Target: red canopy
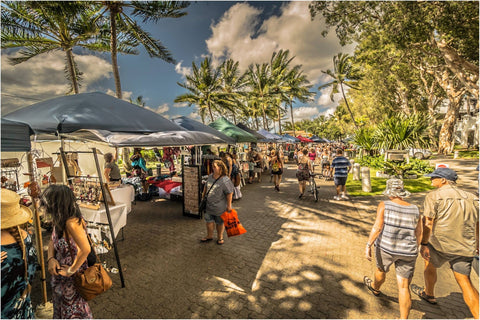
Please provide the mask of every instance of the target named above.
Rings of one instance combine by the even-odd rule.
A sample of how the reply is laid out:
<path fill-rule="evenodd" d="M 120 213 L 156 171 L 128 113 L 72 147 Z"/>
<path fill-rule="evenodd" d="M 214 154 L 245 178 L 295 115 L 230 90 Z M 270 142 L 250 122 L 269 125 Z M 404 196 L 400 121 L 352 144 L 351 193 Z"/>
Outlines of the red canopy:
<path fill-rule="evenodd" d="M 300 135 L 296 137 L 302 141 L 300 142 L 312 142 L 314 141 L 305 137 L 303 137 Z"/>

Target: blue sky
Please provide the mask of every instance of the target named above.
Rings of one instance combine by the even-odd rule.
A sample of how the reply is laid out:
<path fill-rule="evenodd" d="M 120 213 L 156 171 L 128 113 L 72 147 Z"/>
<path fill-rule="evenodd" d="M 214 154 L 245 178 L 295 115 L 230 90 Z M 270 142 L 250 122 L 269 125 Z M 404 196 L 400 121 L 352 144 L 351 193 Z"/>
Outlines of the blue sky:
<path fill-rule="evenodd" d="M 144 24 L 144 28 L 160 41 L 170 50 L 177 64 L 169 64 L 159 59 L 149 58 L 142 48 L 137 56 L 118 55 L 118 60 L 124 98 L 143 96 L 148 108 L 168 118 L 184 115 L 197 119 L 196 108 L 173 103 L 175 98 L 186 91 L 176 83 L 185 81 L 184 75 L 191 71 L 192 61 L 198 65 L 206 57 L 211 57 L 214 64 L 230 58 L 240 62 L 240 67 L 246 69 L 249 64 L 267 62 L 275 50 L 288 49 L 295 58 L 292 63 L 303 65 L 303 69 L 313 86 L 312 90 L 317 93 L 312 103 L 294 105 L 295 119 L 310 119 L 322 114 L 331 112 L 338 103 L 329 101 L 329 89 L 319 92 L 317 87 L 328 80 L 320 71 L 333 68 L 333 56 L 340 52 L 352 53 L 352 47 L 340 47 L 333 31 L 326 37 L 322 37 L 323 21 L 319 18 L 311 21 L 308 9 L 308 2 L 284 2 L 270 1 L 262 2 L 198 1 L 193 3 L 187 8 L 188 16 L 176 19 L 163 19 L 156 23 Z M 68 88 L 64 76 L 64 53 L 60 52 L 40 56 L 17 66 L 10 66 L 5 58 L 16 55 L 14 51 L 2 50 L 2 82 L 1 86 L 2 114 L 6 114 L 14 110 L 44 100 L 65 94 Z M 114 82 L 111 70 L 110 57 L 108 53 L 94 53 L 75 49 L 75 58 L 80 69 L 84 74 L 81 92 L 100 91 L 114 95 Z"/>

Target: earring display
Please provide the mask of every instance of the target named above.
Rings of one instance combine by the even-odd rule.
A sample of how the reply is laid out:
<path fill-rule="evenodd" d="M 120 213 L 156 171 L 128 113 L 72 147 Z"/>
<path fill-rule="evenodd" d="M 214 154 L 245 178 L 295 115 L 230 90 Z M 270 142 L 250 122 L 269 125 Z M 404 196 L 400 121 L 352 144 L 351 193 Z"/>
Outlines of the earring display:
<path fill-rule="evenodd" d="M 102 192 L 100 184 L 98 178 L 92 177 L 83 177 L 79 178 L 72 179 L 72 190 L 77 200 L 77 204 L 81 207 L 97 210 L 99 209 L 102 197 Z"/>

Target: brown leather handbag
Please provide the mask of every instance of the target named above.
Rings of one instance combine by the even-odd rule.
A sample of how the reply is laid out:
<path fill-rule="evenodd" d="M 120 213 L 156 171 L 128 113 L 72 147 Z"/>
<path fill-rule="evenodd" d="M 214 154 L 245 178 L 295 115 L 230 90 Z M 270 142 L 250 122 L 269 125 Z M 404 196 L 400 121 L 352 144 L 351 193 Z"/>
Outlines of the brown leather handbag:
<path fill-rule="evenodd" d="M 95 263 L 94 265 L 89 267 L 85 270 L 76 272 L 73 276 L 75 286 L 81 296 L 87 301 L 92 299 L 106 291 L 112 286 L 112 281 L 108 273 L 103 267 L 101 263 Z M 72 250 L 68 236 L 68 232 L 66 232 L 66 238 L 69 248 L 73 262 L 74 258 Z M 85 231 L 92 250 L 94 249 L 91 238 L 90 238 L 84 224 Z M 97 256 L 97 261 L 100 261 Z"/>

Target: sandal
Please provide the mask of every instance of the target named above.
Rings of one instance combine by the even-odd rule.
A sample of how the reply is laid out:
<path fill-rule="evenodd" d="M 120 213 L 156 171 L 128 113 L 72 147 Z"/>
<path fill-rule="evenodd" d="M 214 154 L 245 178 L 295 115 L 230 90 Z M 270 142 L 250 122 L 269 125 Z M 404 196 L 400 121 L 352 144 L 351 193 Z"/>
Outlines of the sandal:
<path fill-rule="evenodd" d="M 224 243 L 224 239 L 219 239 L 216 241 L 217 245 L 223 245 Z"/>
<path fill-rule="evenodd" d="M 427 295 L 425 292 L 423 287 L 420 287 L 414 284 L 412 284 L 411 287 L 412 292 L 419 296 L 422 299 L 429 303 L 434 305 L 437 304 L 436 298 L 433 296 Z"/>
<path fill-rule="evenodd" d="M 200 238 L 200 242 L 204 243 L 209 242 L 213 240 L 213 238 L 202 238 L 201 240 Z"/>
<path fill-rule="evenodd" d="M 373 281 L 367 276 L 365 276 L 363 280 L 363 281 L 366 286 L 371 292 L 374 296 L 378 297 L 381 293 L 381 291 L 379 290 L 377 290 L 372 287 L 372 283 Z"/>

